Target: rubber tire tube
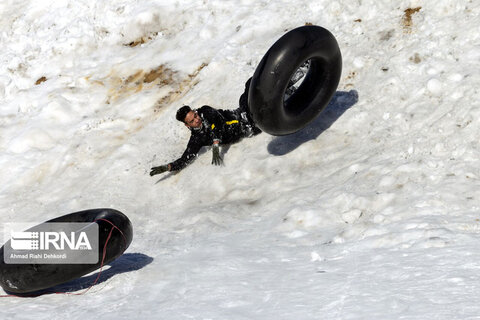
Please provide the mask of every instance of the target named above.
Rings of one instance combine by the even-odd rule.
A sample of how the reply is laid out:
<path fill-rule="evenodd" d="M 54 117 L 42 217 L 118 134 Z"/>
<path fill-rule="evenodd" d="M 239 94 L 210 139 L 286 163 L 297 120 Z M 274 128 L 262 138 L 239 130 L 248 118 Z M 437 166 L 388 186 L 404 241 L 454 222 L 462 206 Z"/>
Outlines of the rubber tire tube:
<path fill-rule="evenodd" d="M 284 135 L 291 134 L 303 128 L 316 118 L 327 105 L 336 91 L 341 76 L 342 66 L 342 58 L 339 46 L 335 38 L 327 29 L 317 26 L 303 26 L 290 31 L 277 40 L 264 56 L 257 67 L 252 78 L 248 96 L 248 104 L 250 113 L 256 125 L 264 131 L 272 135 Z M 300 87 L 285 102 L 285 93 L 290 80 L 298 68 L 310 59 L 310 67 Z"/>
<path fill-rule="evenodd" d="M 6 292 L 15 293 L 28 293 L 52 287 L 59 284 L 64 283 L 82 276 L 100 268 L 104 249 L 105 243 L 113 225 L 120 230 L 114 229 L 108 242 L 106 249 L 106 255 L 102 265 L 107 264 L 119 257 L 128 247 L 132 241 L 133 231 L 131 223 L 127 216 L 117 210 L 111 209 L 92 209 L 68 214 L 45 222 L 94 222 L 98 224 L 99 236 L 99 246 L 98 251 L 99 261 L 95 264 L 6 264 L 4 260 L 4 245 L 0 250 L 0 284 Z M 29 229 L 32 230 L 41 227 L 41 224 Z"/>

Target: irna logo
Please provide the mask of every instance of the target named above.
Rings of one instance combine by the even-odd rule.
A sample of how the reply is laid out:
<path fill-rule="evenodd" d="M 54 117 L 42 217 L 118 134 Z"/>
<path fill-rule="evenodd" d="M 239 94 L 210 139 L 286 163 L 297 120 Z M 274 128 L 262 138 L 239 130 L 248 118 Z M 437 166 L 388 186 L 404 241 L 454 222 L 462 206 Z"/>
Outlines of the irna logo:
<path fill-rule="evenodd" d="M 65 232 L 44 231 L 38 232 L 17 232 L 11 231 L 11 247 L 15 250 L 51 250 L 49 249 L 63 250 L 67 249 L 74 250 L 92 250 L 92 247 L 85 231 L 77 233 L 72 231 L 69 235 Z"/>
<path fill-rule="evenodd" d="M 99 256 L 99 231 L 98 224 L 93 222 L 82 223 L 74 222 L 63 223 L 57 222 L 47 222 L 32 228 L 31 225 L 23 223 L 5 223 L 3 233 L 5 242 L 3 258 L 5 263 L 10 264 L 94 264 L 98 262 Z"/>

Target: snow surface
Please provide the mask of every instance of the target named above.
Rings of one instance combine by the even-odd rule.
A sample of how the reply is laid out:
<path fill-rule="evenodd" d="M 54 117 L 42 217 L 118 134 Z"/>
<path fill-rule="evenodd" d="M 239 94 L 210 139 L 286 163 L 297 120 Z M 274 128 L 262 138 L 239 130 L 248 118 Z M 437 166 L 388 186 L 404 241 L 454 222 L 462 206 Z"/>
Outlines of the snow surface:
<path fill-rule="evenodd" d="M 0 5 L 0 221 L 38 223 L 73 211 L 110 206 L 125 213 L 134 225 L 134 238 L 131 247 L 102 274 L 101 281 L 83 296 L 47 294 L 36 298 L 0 298 L 0 319 L 320 319 L 480 319 L 480 261 L 480 159 L 480 3 L 476 1 L 434 0 L 412 1 L 252 1 L 185 1 L 47 1 L 1 0 Z M 225 167 L 212 167 L 209 149 L 180 174 L 149 177 L 149 168 L 175 160 L 183 152 L 189 133 L 173 116 L 182 103 L 198 107 L 206 103 L 217 108 L 236 108 L 245 83 L 268 48 L 286 31 L 307 23 L 323 26 L 335 35 L 343 52 L 343 74 L 336 96 L 323 114 L 304 130 L 290 136 L 274 137 L 265 133 L 225 149 Z M 93 282 L 92 275 L 59 287 L 55 291 L 81 292 Z"/>

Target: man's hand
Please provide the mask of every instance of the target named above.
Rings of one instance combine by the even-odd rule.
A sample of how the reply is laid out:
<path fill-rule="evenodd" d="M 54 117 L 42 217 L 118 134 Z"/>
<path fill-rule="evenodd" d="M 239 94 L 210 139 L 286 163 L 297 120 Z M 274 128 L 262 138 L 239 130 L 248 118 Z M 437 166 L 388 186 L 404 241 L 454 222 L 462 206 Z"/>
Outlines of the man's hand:
<path fill-rule="evenodd" d="M 165 165 L 154 167 L 151 169 L 150 176 L 152 176 L 166 172 L 166 171 L 170 171 L 170 164 L 166 164 L 168 165 Z"/>
<path fill-rule="evenodd" d="M 219 145 L 218 143 L 214 143 L 212 147 L 213 156 L 212 159 L 212 164 L 217 165 L 217 166 L 222 164 L 223 162 L 223 161 L 220 155 L 219 149 Z"/>

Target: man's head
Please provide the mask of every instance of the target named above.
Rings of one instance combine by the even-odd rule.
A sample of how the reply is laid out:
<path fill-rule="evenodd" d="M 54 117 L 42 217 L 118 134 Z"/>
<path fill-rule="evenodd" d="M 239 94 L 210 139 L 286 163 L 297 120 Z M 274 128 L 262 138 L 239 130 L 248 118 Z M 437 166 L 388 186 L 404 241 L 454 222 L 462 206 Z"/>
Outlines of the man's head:
<path fill-rule="evenodd" d="M 189 128 L 197 128 L 201 127 L 202 123 L 202 119 L 201 118 L 196 111 L 192 110 L 190 107 L 185 105 L 179 109 L 178 110 L 176 114 L 176 119 L 181 122 L 182 122 Z"/>

